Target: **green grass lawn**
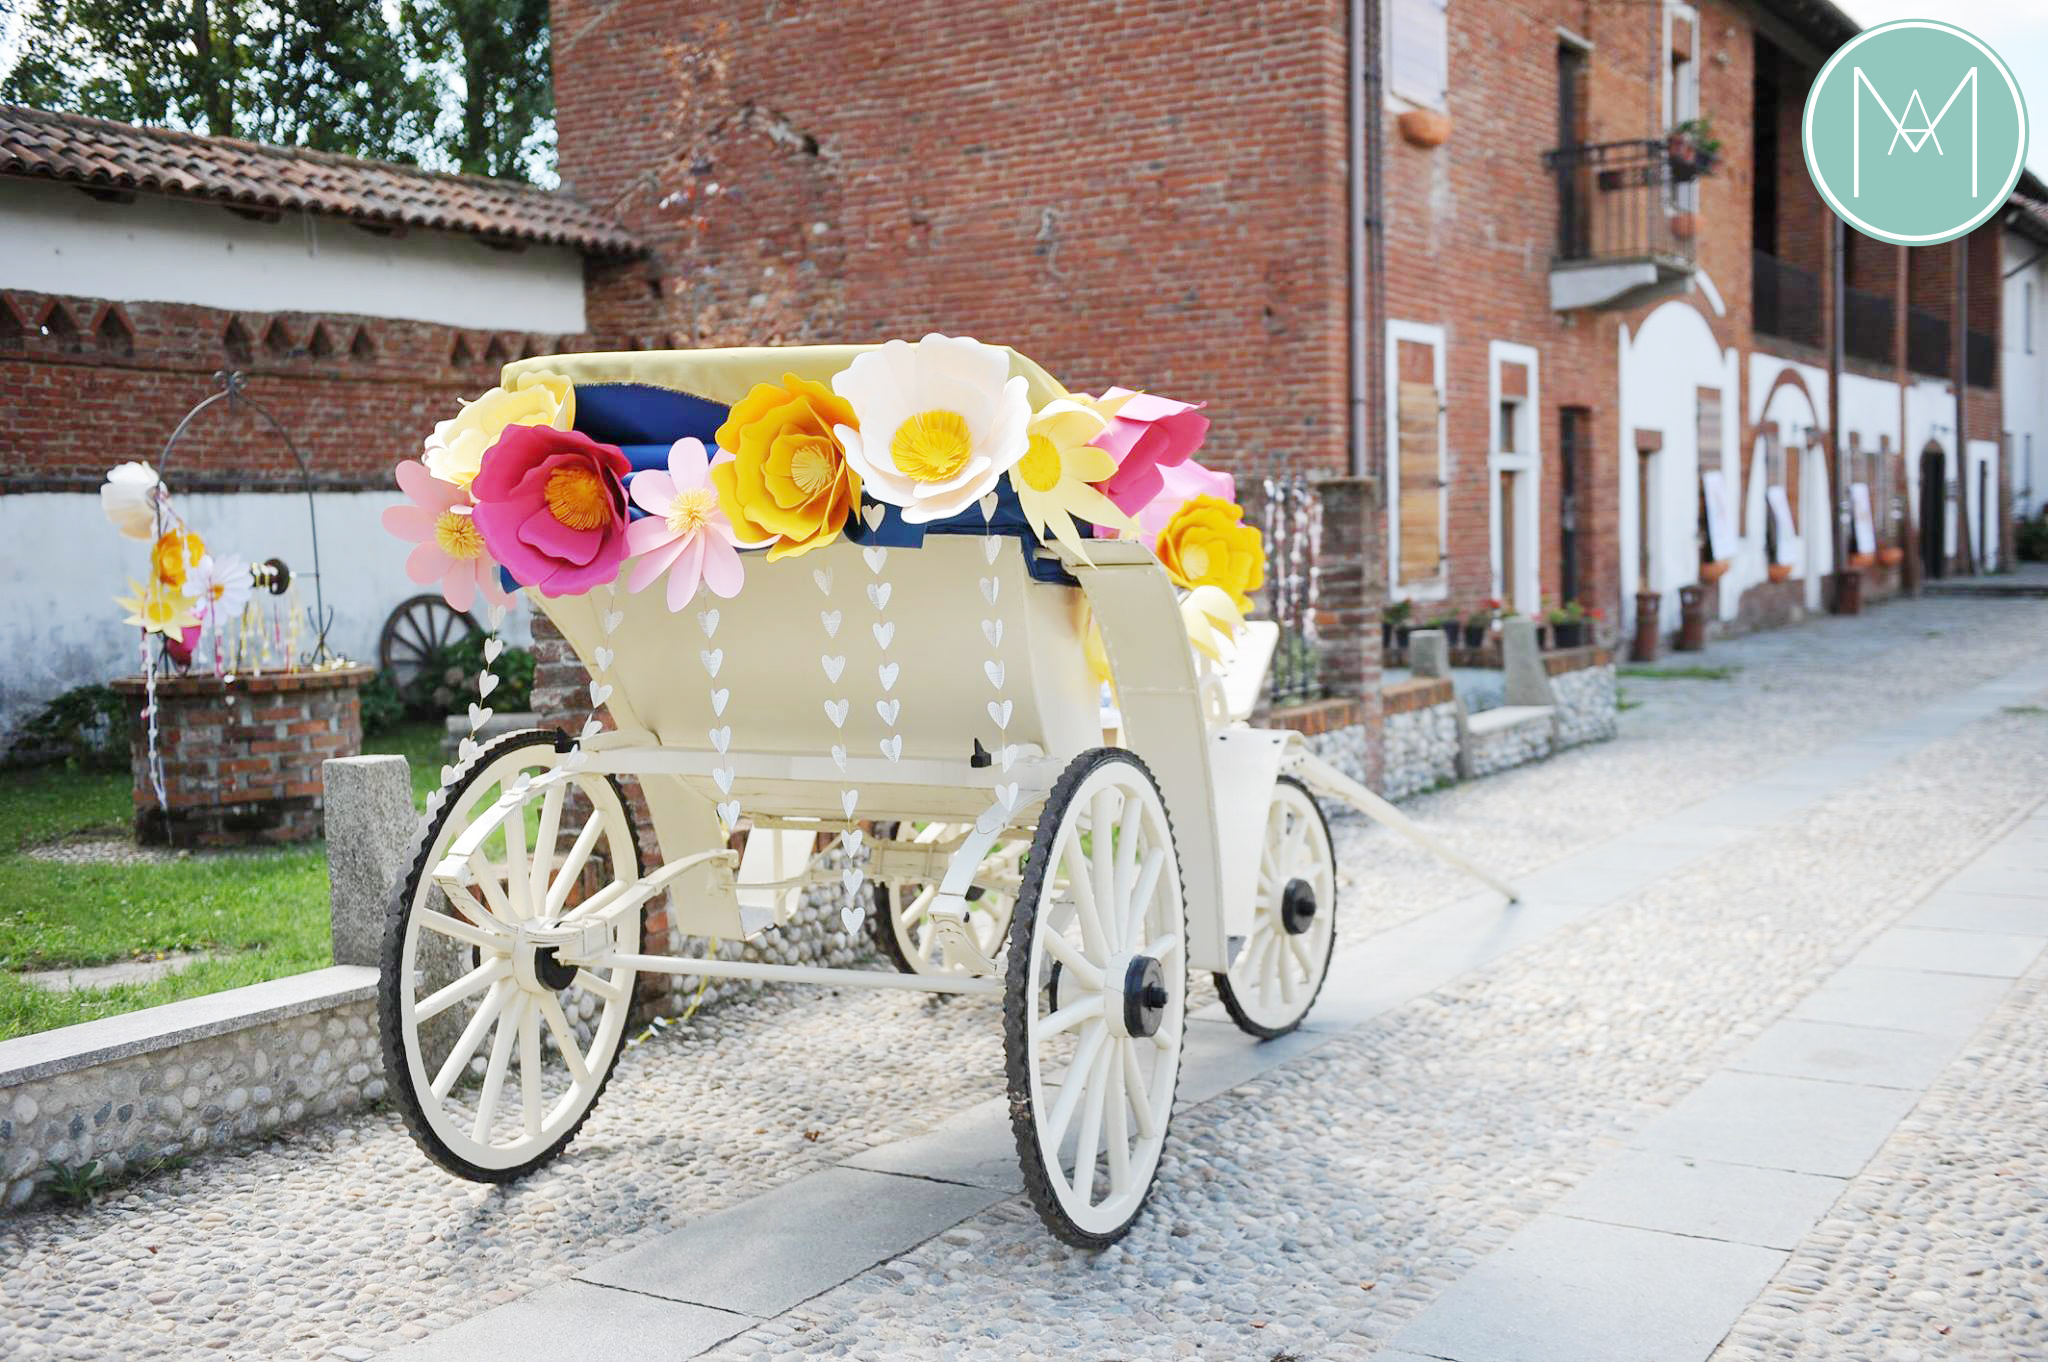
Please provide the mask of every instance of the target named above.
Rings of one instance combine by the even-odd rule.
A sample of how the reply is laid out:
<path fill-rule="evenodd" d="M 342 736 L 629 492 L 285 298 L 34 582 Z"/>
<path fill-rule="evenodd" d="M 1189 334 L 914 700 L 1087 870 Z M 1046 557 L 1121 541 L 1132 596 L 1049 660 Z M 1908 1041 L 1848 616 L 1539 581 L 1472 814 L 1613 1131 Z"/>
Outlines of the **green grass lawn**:
<path fill-rule="evenodd" d="M 62 864 L 23 855 L 28 846 L 82 833 L 120 833 L 130 825 L 131 805 L 129 774 L 45 768 L 0 772 L 0 1039 L 324 967 L 330 963 L 329 905 L 324 846 L 316 843 L 290 849 L 198 855 L 167 864 Z M 67 993 L 47 992 L 18 979 L 17 971 L 97 964 L 182 951 L 216 955 L 157 982 Z M 365 742 L 366 752 L 402 754 L 411 762 L 415 802 L 422 807 L 439 780 L 441 725 L 416 723 Z"/>

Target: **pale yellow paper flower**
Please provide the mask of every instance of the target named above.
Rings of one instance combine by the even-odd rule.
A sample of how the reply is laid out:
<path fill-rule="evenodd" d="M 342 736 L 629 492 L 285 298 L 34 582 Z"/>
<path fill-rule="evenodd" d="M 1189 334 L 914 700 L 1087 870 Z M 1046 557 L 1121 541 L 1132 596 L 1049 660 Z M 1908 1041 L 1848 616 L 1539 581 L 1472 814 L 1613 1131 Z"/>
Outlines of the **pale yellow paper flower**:
<path fill-rule="evenodd" d="M 1137 533 L 1137 523 L 1093 485 L 1113 476 L 1117 467 L 1114 455 L 1089 443 L 1106 429 L 1106 418 L 1080 401 L 1061 398 L 1048 403 L 1030 421 L 1026 453 L 1008 473 L 1025 517 L 1040 540 L 1055 539 L 1092 567 L 1092 562 L 1075 522 L 1077 518 L 1121 532 Z"/>
<path fill-rule="evenodd" d="M 545 369 L 521 373 L 509 387 L 494 387 L 465 405 L 455 417 L 438 423 L 424 444 L 423 461 L 432 476 L 466 489 L 480 470 L 481 460 L 507 427 L 515 425 L 546 426 L 565 431 L 573 426 L 575 407 L 573 384 L 567 377 Z"/>

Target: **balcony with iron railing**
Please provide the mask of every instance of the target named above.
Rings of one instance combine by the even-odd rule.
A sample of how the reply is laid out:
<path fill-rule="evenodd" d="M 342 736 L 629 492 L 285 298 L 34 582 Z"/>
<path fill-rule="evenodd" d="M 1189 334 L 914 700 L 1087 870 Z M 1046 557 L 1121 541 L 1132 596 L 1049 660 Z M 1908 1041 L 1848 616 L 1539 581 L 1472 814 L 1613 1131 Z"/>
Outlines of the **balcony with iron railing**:
<path fill-rule="evenodd" d="M 1566 146 L 1546 153 L 1545 161 L 1555 180 L 1558 200 L 1558 239 L 1549 274 L 1553 310 L 1626 307 L 1686 288 L 1694 273 L 1697 217 L 1687 202 L 1668 142 L 1660 139 Z"/>
<path fill-rule="evenodd" d="M 1949 319 L 1936 312 L 1921 307 L 1909 307 L 1907 317 L 1908 368 L 1913 372 L 1930 376 L 1951 377 L 1951 324 Z"/>
<path fill-rule="evenodd" d="M 1752 250 L 1752 302 L 1753 324 L 1757 332 L 1817 348 L 1822 344 L 1821 313 L 1821 282 L 1819 274 L 1760 250 Z"/>
<path fill-rule="evenodd" d="M 1894 299 L 1883 294 L 1850 287 L 1845 294 L 1844 346 L 1849 357 L 1888 367 L 1895 363 L 1896 307 Z"/>

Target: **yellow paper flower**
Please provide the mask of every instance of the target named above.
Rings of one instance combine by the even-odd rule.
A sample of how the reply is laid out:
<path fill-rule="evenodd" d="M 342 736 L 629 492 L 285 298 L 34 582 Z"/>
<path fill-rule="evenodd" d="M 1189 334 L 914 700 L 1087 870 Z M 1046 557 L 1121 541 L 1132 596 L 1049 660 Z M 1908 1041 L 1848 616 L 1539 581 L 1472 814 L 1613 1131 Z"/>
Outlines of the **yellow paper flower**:
<path fill-rule="evenodd" d="M 1235 651 L 1235 639 L 1243 624 L 1243 613 L 1227 592 L 1212 584 L 1195 587 L 1181 602 L 1181 614 L 1192 646 L 1201 654 L 1220 664 L 1227 662 Z"/>
<path fill-rule="evenodd" d="M 1075 523 L 1075 517 L 1120 531 L 1136 531 L 1136 523 L 1093 485 L 1116 473 L 1115 455 L 1088 443 L 1108 426 L 1104 416 L 1078 400 L 1057 399 L 1044 406 L 1029 423 L 1026 453 L 1008 473 L 1027 521 L 1041 540 L 1051 537 L 1071 549 L 1083 562 L 1093 566 Z"/>
<path fill-rule="evenodd" d="M 1196 496 L 1178 510 L 1159 535 L 1154 549 L 1174 582 L 1188 589 L 1213 584 L 1226 592 L 1241 611 L 1251 607 L 1248 593 L 1265 585 L 1265 555 L 1260 531 L 1242 523 L 1242 507 L 1210 496 Z"/>
<path fill-rule="evenodd" d="M 153 580 L 170 589 L 182 588 L 187 575 L 207 555 L 204 543 L 198 534 L 182 529 L 172 529 L 158 538 L 152 550 Z"/>
<path fill-rule="evenodd" d="M 574 390 L 569 379 L 552 371 L 537 370 L 519 374 L 509 387 L 494 387 L 465 405 L 455 417 L 438 423 L 424 444 L 423 462 L 430 473 L 442 480 L 466 489 L 479 471 L 483 455 L 510 425 L 548 426 L 563 431 L 572 428 L 575 412 Z"/>
<path fill-rule="evenodd" d="M 834 543 L 858 503 L 862 482 L 848 462 L 834 426 L 855 426 L 854 408 L 822 384 L 785 373 L 782 385 L 758 384 L 732 408 L 715 435 L 717 446 L 734 457 L 713 464 L 709 473 L 726 516 L 743 545 L 773 541 L 767 556 L 771 561 Z"/>
<path fill-rule="evenodd" d="M 130 596 L 115 598 L 116 603 L 130 612 L 122 622 L 173 638 L 179 637 L 185 629 L 200 624 L 195 611 L 196 601 L 183 593 L 155 581 L 148 586 L 130 579 Z"/>

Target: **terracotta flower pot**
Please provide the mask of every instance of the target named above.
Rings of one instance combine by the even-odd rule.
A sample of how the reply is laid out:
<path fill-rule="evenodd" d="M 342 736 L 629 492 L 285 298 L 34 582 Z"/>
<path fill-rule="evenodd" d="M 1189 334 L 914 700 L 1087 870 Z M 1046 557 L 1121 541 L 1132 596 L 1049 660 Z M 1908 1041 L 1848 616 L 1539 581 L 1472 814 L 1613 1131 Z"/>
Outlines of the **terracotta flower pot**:
<path fill-rule="evenodd" d="M 1715 560 L 1701 564 L 1699 571 L 1699 579 L 1702 584 L 1711 583 L 1718 580 L 1728 571 L 1732 560 Z"/>
<path fill-rule="evenodd" d="M 1849 565 L 1858 568 L 1867 568 L 1873 566 L 1877 560 L 1875 553 L 1853 553 L 1849 559 Z"/>
<path fill-rule="evenodd" d="M 1430 109 L 1413 109 L 1401 113 L 1396 120 L 1397 127 L 1404 140 L 1416 147 L 1427 149 L 1443 145 L 1451 133 L 1451 120 L 1447 114 Z"/>
<path fill-rule="evenodd" d="M 1691 240 L 1696 234 L 1698 226 L 1696 214 L 1689 212 L 1681 212 L 1672 215 L 1669 221 L 1672 236 L 1679 240 Z"/>
<path fill-rule="evenodd" d="M 1788 580 L 1792 574 L 1792 569 L 1791 565 L 1773 564 L 1767 568 L 1769 580 L 1774 583 L 1782 582 Z"/>
<path fill-rule="evenodd" d="M 1896 546 L 1881 547 L 1878 553 L 1878 561 L 1885 567 L 1895 567 L 1902 563 L 1904 556 L 1903 548 Z"/>

